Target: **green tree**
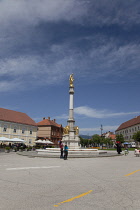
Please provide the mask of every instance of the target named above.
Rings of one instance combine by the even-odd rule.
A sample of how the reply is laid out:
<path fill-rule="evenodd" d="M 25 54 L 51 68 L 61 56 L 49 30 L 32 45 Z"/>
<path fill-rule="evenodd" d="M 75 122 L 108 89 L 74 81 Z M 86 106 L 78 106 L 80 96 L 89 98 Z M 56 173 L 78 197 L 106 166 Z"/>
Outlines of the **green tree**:
<path fill-rule="evenodd" d="M 96 146 L 101 144 L 102 143 L 102 139 L 101 138 L 98 134 L 94 134 L 92 137 L 91 142 L 93 144 Z"/>
<path fill-rule="evenodd" d="M 87 148 L 89 145 L 89 139 L 84 139 L 84 143 Z"/>
<path fill-rule="evenodd" d="M 104 137 L 103 142 L 106 146 L 107 148 L 111 146 L 112 145 L 113 145 L 112 139 L 110 138 L 105 138 Z"/>
<path fill-rule="evenodd" d="M 80 137 L 80 143 L 82 147 L 85 147 L 86 145 L 86 148 L 89 144 L 89 140 L 87 139 L 83 139 L 85 138 Z"/>
<path fill-rule="evenodd" d="M 116 141 L 120 141 L 122 144 L 124 142 L 124 138 L 122 134 L 118 134 L 117 136 L 116 134 Z"/>
<path fill-rule="evenodd" d="M 140 131 L 139 131 L 135 133 L 134 133 L 133 137 L 132 137 L 135 141 L 140 142 Z"/>
<path fill-rule="evenodd" d="M 84 139 L 80 136 L 79 135 L 80 141 L 80 143 L 83 148 L 84 145 Z"/>

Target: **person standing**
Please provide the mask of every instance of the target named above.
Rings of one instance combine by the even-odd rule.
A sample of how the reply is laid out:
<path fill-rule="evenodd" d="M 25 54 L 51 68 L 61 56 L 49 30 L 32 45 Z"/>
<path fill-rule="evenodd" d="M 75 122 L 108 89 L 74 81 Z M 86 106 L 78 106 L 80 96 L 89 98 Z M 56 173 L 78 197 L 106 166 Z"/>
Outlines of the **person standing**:
<path fill-rule="evenodd" d="M 63 158 L 63 144 L 61 143 L 60 147 L 61 155 L 60 153 L 60 158 Z"/>
<path fill-rule="evenodd" d="M 60 158 L 63 158 L 63 144 L 64 143 L 60 142 L 60 149 L 61 155 L 60 153 Z"/>
<path fill-rule="evenodd" d="M 68 147 L 65 143 L 64 150 L 64 160 L 67 160 L 68 154 Z"/>

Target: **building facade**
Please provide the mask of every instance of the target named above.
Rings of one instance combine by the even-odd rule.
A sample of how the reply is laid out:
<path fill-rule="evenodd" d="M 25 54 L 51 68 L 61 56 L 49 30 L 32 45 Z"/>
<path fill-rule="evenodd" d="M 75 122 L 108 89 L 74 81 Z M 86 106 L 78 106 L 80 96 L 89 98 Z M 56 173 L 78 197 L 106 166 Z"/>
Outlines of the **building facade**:
<path fill-rule="evenodd" d="M 122 134 L 124 138 L 125 141 L 131 142 L 135 141 L 133 139 L 133 134 L 137 132 L 138 131 L 140 131 L 140 116 L 138 116 L 134 118 L 121 124 L 116 131 L 116 135 L 118 135 Z"/>
<path fill-rule="evenodd" d="M 55 119 L 53 120 L 49 119 L 51 118 L 49 116 L 47 120 L 44 116 L 43 120 L 37 123 L 38 129 L 38 137 L 36 138 L 41 139 L 47 139 L 53 142 L 55 144 L 53 145 L 58 145 L 60 140 L 62 140 L 63 130 L 63 129 L 62 125 L 58 124 L 57 124 Z"/>
<path fill-rule="evenodd" d="M 108 131 L 108 132 L 102 134 L 103 137 L 105 138 L 109 138 L 113 140 L 114 142 L 116 138 L 116 135 L 112 132 Z"/>
<path fill-rule="evenodd" d="M 31 119 L 28 115 L 24 113 L 11 110 L 2 108 L 0 108 L 0 137 L 6 137 L 11 139 L 14 138 L 19 138 L 23 140 L 25 140 L 25 144 L 28 145 L 34 145 L 34 141 L 36 140 L 37 136 L 37 125 L 34 120 Z"/>

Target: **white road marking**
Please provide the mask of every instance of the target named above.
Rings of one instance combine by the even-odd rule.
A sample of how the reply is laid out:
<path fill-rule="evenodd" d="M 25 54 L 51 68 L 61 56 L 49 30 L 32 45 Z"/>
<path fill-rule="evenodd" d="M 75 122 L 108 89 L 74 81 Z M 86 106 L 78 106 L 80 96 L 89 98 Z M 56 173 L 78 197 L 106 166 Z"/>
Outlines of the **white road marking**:
<path fill-rule="evenodd" d="M 6 165 L 0 165 L 1 166 L 8 166 Z"/>
<path fill-rule="evenodd" d="M 35 169 L 43 169 L 56 168 L 61 166 L 43 166 L 41 167 L 26 167 L 12 168 L 8 168 L 5 170 L 22 170 Z"/>

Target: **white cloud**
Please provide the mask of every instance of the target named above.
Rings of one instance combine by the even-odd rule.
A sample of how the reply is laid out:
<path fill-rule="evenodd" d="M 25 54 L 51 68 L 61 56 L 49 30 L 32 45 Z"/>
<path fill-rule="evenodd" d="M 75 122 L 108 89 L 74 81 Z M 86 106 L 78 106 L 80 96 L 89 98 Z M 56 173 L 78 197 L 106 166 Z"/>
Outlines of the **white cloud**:
<path fill-rule="evenodd" d="M 56 22 L 61 20 L 72 21 L 79 23 L 85 24 L 89 23 L 93 25 L 99 25 L 97 26 L 114 24 L 123 25 L 128 26 L 126 25 L 140 24 L 140 14 L 139 16 L 140 3 L 135 0 L 126 1 L 118 0 L 113 1 L 109 0 L 87 0 L 89 1 L 83 0 L 39 0 L 41 1 L 35 0 L 19 0 L 21 1 L 13 0 L 2 0 L 0 3 L 0 22 L 4 27 L 12 25 L 20 24 L 21 22 L 28 25 L 35 25 L 42 21 L 52 21 Z"/>
<path fill-rule="evenodd" d="M 80 107 L 76 107 L 74 110 L 75 113 L 81 115 L 92 118 L 102 118 L 115 117 L 124 116 L 126 115 L 139 114 L 140 112 L 126 112 L 126 113 L 124 112 L 114 113 L 107 110 L 100 110 L 94 109 L 86 106 L 82 106 Z"/>
<path fill-rule="evenodd" d="M 128 80 L 130 75 L 131 82 L 138 74 L 139 76 L 140 61 L 140 50 L 139 45 L 131 45 L 131 44 L 117 48 L 112 44 L 108 43 L 105 45 L 94 48 L 94 46 L 85 53 L 81 51 L 81 52 L 77 51 L 80 49 L 70 49 L 70 44 L 65 43 L 61 45 L 51 45 L 50 51 L 46 51 L 45 55 L 22 55 L 14 57 L 5 58 L 0 60 L 0 68 L 1 86 L 8 82 L 8 88 L 11 84 L 11 90 L 21 86 L 27 89 L 31 84 L 33 88 L 39 85 L 44 86 L 42 85 L 59 84 L 64 80 L 68 79 L 68 75 L 73 72 L 77 77 L 84 77 L 88 78 L 89 82 L 92 80 L 96 81 L 96 80 L 104 78 L 103 82 L 108 81 L 108 76 L 112 76 L 112 82 L 119 78 L 119 81 L 127 76 Z M 1 89 L 2 92 L 5 89 Z M 15 80 L 17 81 L 15 84 Z M 6 89 L 9 90 L 9 88 Z"/>
<path fill-rule="evenodd" d="M 18 88 L 21 89 L 21 85 L 19 81 L 15 80 L 11 81 L 0 81 L 0 92 L 8 92 Z"/>
<path fill-rule="evenodd" d="M 124 75 L 128 75 L 126 76 L 129 77 L 129 73 L 134 71 L 138 73 L 139 73 L 140 64 L 139 59 L 140 61 L 140 48 L 139 44 L 130 44 L 119 46 L 116 45 L 114 41 L 110 41 L 103 45 L 99 45 L 98 47 L 90 49 L 88 54 L 87 55 L 89 58 L 86 59 L 87 61 L 91 59 L 94 67 L 94 74 L 95 78 L 100 77 L 104 77 L 111 75 L 113 76 L 112 80 L 117 77 L 124 77 Z M 131 78 L 132 80 L 132 76 L 131 74 Z"/>
<path fill-rule="evenodd" d="M 21 23 L 29 25 L 36 25 L 41 21 L 52 21 L 57 22 L 61 20 L 65 20 L 69 21 L 74 19 L 74 20 L 78 19 L 83 16 L 86 11 L 86 8 L 77 0 L 52 0 L 54 1 L 46 0 L 39 0 L 41 1 L 35 0 L 19 0 L 21 1 L 13 0 L 2 0 L 4 1 L 0 1 L 0 23 L 5 27 L 10 26 L 10 24 L 16 26 L 16 24 L 21 24 Z"/>
<path fill-rule="evenodd" d="M 21 57 L 11 58 L 7 58 L 3 60 L 0 61 L 0 76 L 7 75 L 7 74 L 12 76 L 27 75 L 27 74 L 29 75 L 33 73 L 32 70 L 36 71 L 39 67 L 39 57 L 35 56 L 19 56 Z"/>
<path fill-rule="evenodd" d="M 99 127 L 95 127 L 93 128 L 79 128 L 80 132 L 83 132 L 81 133 L 86 132 L 101 132 L 101 128 Z M 103 132 L 112 131 L 113 132 L 120 126 L 117 125 L 111 126 L 107 125 L 109 126 L 103 126 Z"/>
<path fill-rule="evenodd" d="M 140 22 L 140 13 L 139 15 L 140 3 L 136 0 L 125 1 L 117 0 L 113 1 L 109 0 L 101 0 L 95 1 L 97 0 L 91 0 L 89 5 L 90 7 L 91 1 L 93 6 L 94 7 L 91 7 L 92 13 L 89 12 L 88 15 L 93 21 L 92 20 L 92 24 L 97 25 L 108 25 L 115 24 L 119 25 L 128 26 L 135 24 L 139 24 Z"/>
<path fill-rule="evenodd" d="M 89 23 L 91 19 L 91 24 L 100 26 L 105 24 L 108 25 L 114 23 L 126 24 L 127 19 L 129 23 L 135 22 L 136 23 L 140 21 L 140 18 L 136 18 L 138 15 L 138 7 L 135 1 L 131 1 L 131 3 L 123 3 L 119 0 L 113 2 L 108 0 L 101 0 L 97 1 L 93 0 L 52 0 L 54 1 L 46 0 L 19 0 L 4 0 L 0 2 L 0 31 L 1 35 L 0 42 L 1 49 L 0 54 L 0 75 L 1 79 L 0 83 L 1 87 L 8 86 L 0 91 L 12 90 L 18 87 L 27 88 L 32 86 L 43 85 L 57 84 L 68 78 L 68 75 L 73 72 L 77 77 L 88 78 L 89 82 L 94 80 L 95 81 L 103 78 L 103 82 L 108 81 L 107 77 L 112 76 L 111 82 L 120 78 L 130 77 L 131 81 L 135 79 L 135 75 L 139 75 L 140 62 L 140 44 L 131 44 L 131 43 L 118 47 L 115 39 L 110 39 L 102 34 L 87 35 L 90 40 L 90 47 L 83 50 L 81 45 L 87 37 L 80 34 L 72 39 L 68 34 L 69 39 L 63 40 L 63 42 L 55 44 L 50 41 L 52 33 L 54 38 L 54 31 L 48 27 L 46 23 L 56 23 L 59 21 L 71 21 L 82 24 L 83 20 L 87 23 Z M 45 25 L 43 32 L 38 29 L 38 24 L 42 22 L 46 24 Z M 46 40 L 42 43 L 42 38 L 44 35 Z M 42 49 L 44 50 L 43 55 L 39 53 Z M 44 43 L 48 45 L 43 49 Z M 123 16 L 125 20 L 123 21 Z"/>
<path fill-rule="evenodd" d="M 42 119 L 41 117 L 40 117 L 34 117 L 33 120 L 37 123 L 43 120 Z"/>
<path fill-rule="evenodd" d="M 67 57 L 62 60 L 55 61 L 55 62 L 50 65 L 46 55 L 45 57 L 37 56 L 22 56 L 14 58 L 9 58 L 2 60 L 0 60 L 0 75 L 1 79 L 0 84 L 1 89 L 0 91 L 12 90 L 18 88 L 18 90 L 22 88 L 20 88 L 21 86 L 24 90 L 30 86 L 30 88 L 40 85 L 42 86 L 45 85 L 56 84 L 63 80 L 67 75 L 67 73 L 64 74 L 66 64 L 68 64 L 68 62 L 70 67 L 70 64 L 68 59 L 67 61 Z"/>
<path fill-rule="evenodd" d="M 58 116 L 52 117 L 55 119 L 68 119 L 68 115 L 64 114 L 60 115 L 62 116 Z"/>

